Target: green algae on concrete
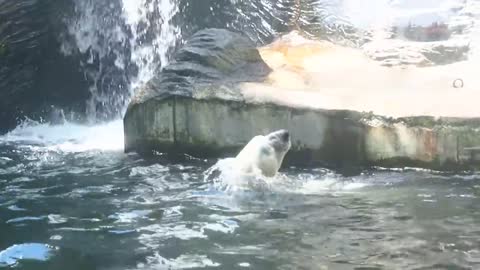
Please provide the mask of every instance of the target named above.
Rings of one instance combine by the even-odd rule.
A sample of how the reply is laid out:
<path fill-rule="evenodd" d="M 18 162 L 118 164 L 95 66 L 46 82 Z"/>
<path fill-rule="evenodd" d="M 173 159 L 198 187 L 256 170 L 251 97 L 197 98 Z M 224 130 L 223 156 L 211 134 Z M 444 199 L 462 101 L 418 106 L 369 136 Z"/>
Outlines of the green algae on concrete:
<path fill-rule="evenodd" d="M 179 96 L 174 96 L 161 100 L 151 100 L 146 104 L 133 109 L 125 120 L 126 151 L 153 150 L 163 152 L 182 152 L 203 158 L 227 156 L 236 154 L 253 136 L 282 128 L 290 130 L 292 138 L 292 147 L 284 162 L 291 165 L 322 165 L 347 167 L 352 166 L 372 165 L 400 167 L 405 166 L 415 166 L 436 169 L 450 169 L 478 167 L 480 163 L 480 126 L 476 120 L 466 121 L 464 126 L 450 125 L 443 120 L 439 126 L 432 122 L 426 127 L 421 126 L 412 118 L 405 122 L 366 113 L 341 110 L 312 110 L 295 108 L 273 104 L 251 104 L 243 102 L 217 99 L 197 99 Z"/>

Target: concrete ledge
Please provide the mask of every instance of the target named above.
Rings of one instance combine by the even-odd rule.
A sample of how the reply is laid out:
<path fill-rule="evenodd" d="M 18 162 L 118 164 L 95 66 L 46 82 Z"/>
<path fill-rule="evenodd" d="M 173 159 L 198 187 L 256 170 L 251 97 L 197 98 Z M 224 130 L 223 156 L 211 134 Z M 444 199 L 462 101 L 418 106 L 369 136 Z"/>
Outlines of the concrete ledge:
<path fill-rule="evenodd" d="M 339 167 L 376 165 L 397 167 L 414 166 L 443 170 L 480 168 L 480 118 L 450 118 L 418 117 L 388 118 L 372 114 L 345 110 L 302 109 L 269 103 L 258 104 L 214 98 L 202 99 L 173 95 L 164 99 L 152 99 L 131 107 L 124 120 L 125 136 L 125 150 L 147 154 L 153 151 L 185 153 L 202 158 L 219 157 L 233 155 L 240 149 L 254 136 L 282 128 L 290 129 L 292 136 L 292 149 L 284 160 L 287 165 L 322 165 Z"/>
<path fill-rule="evenodd" d="M 147 154 L 157 151 L 162 153 L 187 154 L 202 158 L 215 158 L 235 155 L 253 136 L 284 128 L 290 130 L 292 137 L 292 148 L 285 158 L 285 164 L 305 166 L 314 165 L 337 167 L 349 167 L 378 165 L 395 167 L 412 166 L 444 170 L 480 168 L 480 113 L 478 106 L 480 81 L 472 60 L 419 68 L 413 65 L 386 67 L 366 56 L 361 50 L 339 46 L 325 41 L 308 40 L 294 31 L 259 49 L 243 35 L 219 29 L 205 29 L 194 35 L 175 55 L 173 61 L 137 91 L 127 110 L 124 120 L 126 150 Z M 459 77 L 466 83 L 462 89 L 451 85 Z"/>

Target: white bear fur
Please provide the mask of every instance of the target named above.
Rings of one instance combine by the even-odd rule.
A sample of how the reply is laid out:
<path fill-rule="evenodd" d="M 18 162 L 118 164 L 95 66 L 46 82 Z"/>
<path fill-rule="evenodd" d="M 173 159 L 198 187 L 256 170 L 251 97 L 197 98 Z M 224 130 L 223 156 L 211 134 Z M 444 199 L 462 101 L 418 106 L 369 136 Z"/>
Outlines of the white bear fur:
<path fill-rule="evenodd" d="M 260 173 L 265 176 L 272 177 L 276 175 L 283 161 L 285 154 L 287 153 L 291 146 L 289 135 L 287 141 L 282 140 L 281 134 L 288 131 L 284 130 L 280 130 L 271 133 L 265 136 L 259 135 L 251 139 L 235 158 L 235 162 L 242 173 L 249 174 L 256 174 Z"/>

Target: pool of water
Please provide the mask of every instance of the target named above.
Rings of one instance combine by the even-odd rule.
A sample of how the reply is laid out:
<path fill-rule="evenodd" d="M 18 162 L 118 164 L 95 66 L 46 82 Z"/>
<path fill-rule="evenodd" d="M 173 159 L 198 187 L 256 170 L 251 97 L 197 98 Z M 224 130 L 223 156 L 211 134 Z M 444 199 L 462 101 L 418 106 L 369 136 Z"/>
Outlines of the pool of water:
<path fill-rule="evenodd" d="M 70 125 L 51 127 L 44 125 L 21 127 L 0 139 L 0 268 L 29 269 L 329 269 L 480 269 L 480 175 L 448 175 L 416 169 L 388 170 L 379 168 L 348 176 L 322 168 L 283 168 L 279 178 L 271 187 L 262 189 L 225 190 L 214 181 L 205 180 L 205 172 L 213 162 L 193 159 L 181 164 L 170 164 L 161 160 L 145 160 L 134 154 L 123 154 L 122 138 L 112 134 L 121 134 L 121 122 L 93 128 Z"/>

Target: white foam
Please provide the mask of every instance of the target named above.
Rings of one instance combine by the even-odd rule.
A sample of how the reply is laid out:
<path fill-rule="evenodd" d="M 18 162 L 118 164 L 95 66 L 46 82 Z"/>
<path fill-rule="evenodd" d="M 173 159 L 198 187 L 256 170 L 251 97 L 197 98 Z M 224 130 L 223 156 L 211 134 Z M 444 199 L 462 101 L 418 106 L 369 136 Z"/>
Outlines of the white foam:
<path fill-rule="evenodd" d="M 108 217 L 111 218 L 116 219 L 115 223 L 132 223 L 140 219 L 146 218 L 152 211 L 150 210 L 134 210 L 129 212 L 117 213 Z"/>
<path fill-rule="evenodd" d="M 35 145 L 46 148 L 48 150 L 67 152 L 82 152 L 90 150 L 113 151 L 111 150 L 120 151 L 124 149 L 124 141 L 123 124 L 121 120 L 117 120 L 112 122 L 93 126 L 89 126 L 70 123 L 66 123 L 62 125 L 52 125 L 33 122 L 26 122 L 18 126 L 13 130 L 5 135 L 0 137 L 0 142 L 17 142 L 26 145 Z"/>
<path fill-rule="evenodd" d="M 211 260 L 204 255 L 190 254 L 183 254 L 176 258 L 169 259 L 161 256 L 158 252 L 153 256 L 147 257 L 147 264 L 141 263 L 137 264 L 137 269 L 184 269 L 212 267 L 216 267 L 220 266 L 220 264 Z"/>
<path fill-rule="evenodd" d="M 239 227 L 238 223 L 232 220 L 224 220 L 226 221 L 215 223 L 209 223 L 204 226 L 203 225 L 202 231 L 209 230 L 226 234 L 230 234 L 234 233 L 237 228 Z"/>
<path fill-rule="evenodd" d="M 205 172 L 205 181 L 213 180 L 214 188 L 224 191 L 228 193 L 239 194 L 245 191 L 285 193 L 312 194 L 319 194 L 343 192 L 353 192 L 369 185 L 369 183 L 360 180 L 341 177 L 332 173 L 322 173 L 317 175 L 313 173 L 305 174 L 286 175 L 279 172 L 275 177 L 265 177 L 259 172 L 255 172 L 247 175 L 242 173 L 236 168 L 234 158 L 219 159 L 219 161 Z"/>
<path fill-rule="evenodd" d="M 297 191 L 298 193 L 307 194 L 321 194 L 330 193 L 347 192 L 351 192 L 365 187 L 369 184 L 361 182 L 343 181 L 340 179 L 328 178 L 328 177 L 324 179 L 310 180 L 303 183 L 301 187 Z"/>
<path fill-rule="evenodd" d="M 198 225 L 188 226 L 185 224 L 173 223 L 178 225 L 174 225 L 168 226 L 165 224 L 162 225 L 158 224 L 154 224 L 139 228 L 138 231 L 143 234 L 139 235 L 139 239 L 144 245 L 152 247 L 157 247 L 159 240 L 163 239 L 176 238 L 182 240 L 199 239 L 203 239 L 208 237 L 203 233 L 202 227 Z"/>
<path fill-rule="evenodd" d="M 248 173 L 243 172 L 240 168 L 235 158 L 228 158 L 220 160 L 213 166 L 205 172 L 205 179 L 211 178 L 215 173 L 219 173 L 219 175 L 213 177 L 215 188 L 228 192 L 238 192 L 248 190 L 264 192 L 272 189 L 279 178 L 277 177 L 264 177 L 258 169 Z"/>

